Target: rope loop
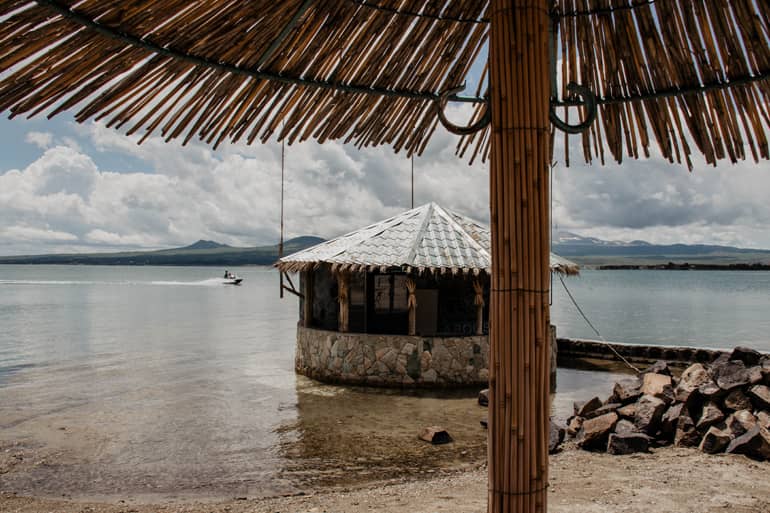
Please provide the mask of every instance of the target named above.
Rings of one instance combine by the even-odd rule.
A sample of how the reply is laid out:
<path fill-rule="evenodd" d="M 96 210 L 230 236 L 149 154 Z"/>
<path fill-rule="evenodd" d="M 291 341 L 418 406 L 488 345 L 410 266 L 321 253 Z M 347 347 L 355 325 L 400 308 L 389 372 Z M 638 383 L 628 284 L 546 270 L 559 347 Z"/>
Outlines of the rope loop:
<path fill-rule="evenodd" d="M 569 124 L 561 120 L 557 115 L 555 109 L 557 105 L 554 98 L 551 102 L 549 118 L 552 124 L 557 128 L 569 134 L 578 134 L 588 129 L 595 119 L 597 112 L 597 99 L 595 94 L 586 86 L 578 84 L 574 82 L 571 82 L 566 86 L 568 91 L 572 93 L 571 98 L 578 97 L 582 98 L 582 102 L 571 103 L 572 106 L 584 106 L 586 109 L 586 117 L 581 123 L 574 125 Z"/>
<path fill-rule="evenodd" d="M 462 136 L 470 135 L 486 128 L 491 123 L 491 111 L 489 107 L 489 101 L 488 97 L 483 98 L 485 106 L 482 116 L 476 122 L 466 126 L 459 126 L 449 121 L 444 114 L 445 107 L 451 96 L 455 95 L 466 88 L 464 82 L 462 85 L 448 90 L 440 94 L 436 101 L 436 110 L 441 124 L 451 133 Z"/>

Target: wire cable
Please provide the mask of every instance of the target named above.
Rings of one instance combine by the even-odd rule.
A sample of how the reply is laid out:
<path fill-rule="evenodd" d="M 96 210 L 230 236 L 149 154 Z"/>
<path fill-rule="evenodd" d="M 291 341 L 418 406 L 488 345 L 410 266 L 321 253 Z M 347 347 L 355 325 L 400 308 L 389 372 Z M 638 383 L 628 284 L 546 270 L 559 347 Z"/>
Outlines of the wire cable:
<path fill-rule="evenodd" d="M 560 274 L 559 278 L 566 292 L 574 305 L 583 318 L 601 340 L 619 359 L 638 374 L 641 374 L 641 370 L 636 367 L 632 364 L 615 349 L 612 344 L 605 339 L 594 325 L 593 325 L 577 302 Z"/>

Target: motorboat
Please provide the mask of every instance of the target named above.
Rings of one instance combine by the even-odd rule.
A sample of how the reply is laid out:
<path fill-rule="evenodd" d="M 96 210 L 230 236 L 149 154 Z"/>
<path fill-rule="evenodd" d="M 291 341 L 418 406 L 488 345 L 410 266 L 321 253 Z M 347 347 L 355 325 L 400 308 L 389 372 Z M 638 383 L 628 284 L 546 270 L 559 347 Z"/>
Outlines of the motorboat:
<path fill-rule="evenodd" d="M 238 276 L 228 271 L 226 271 L 224 275 L 223 282 L 223 284 L 236 285 L 240 285 L 240 284 L 243 280 L 243 278 L 238 277 Z"/>

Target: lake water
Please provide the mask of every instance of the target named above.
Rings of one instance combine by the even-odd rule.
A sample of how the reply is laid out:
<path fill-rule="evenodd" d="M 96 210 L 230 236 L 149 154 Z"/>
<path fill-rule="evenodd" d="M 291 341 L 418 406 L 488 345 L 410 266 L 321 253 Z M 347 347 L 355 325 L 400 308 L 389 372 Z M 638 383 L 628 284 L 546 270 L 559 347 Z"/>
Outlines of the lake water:
<path fill-rule="evenodd" d="M 293 296 L 278 299 L 278 275 L 273 269 L 253 267 L 234 270 L 246 279 L 241 287 L 222 285 L 216 268 L 47 266 L 0 266 L 0 489 L 38 495 L 136 500 L 193 496 L 200 497 L 268 496 L 393 476 L 430 473 L 438 468 L 474 466 L 485 458 L 485 432 L 478 423 L 487 413 L 475 403 L 474 392 L 409 394 L 322 385 L 293 373 L 297 302 Z M 573 294 L 605 338 L 616 341 L 726 347 L 739 343 L 770 351 L 770 272 L 584 271 L 581 277 L 566 280 Z M 607 394 L 616 374 L 560 368 L 554 412 L 565 418 L 573 400 Z M 562 336 L 596 338 L 570 304 L 557 279 L 554 288 L 553 318 Z M 435 424 L 445 425 L 456 441 L 448 446 L 433 446 L 415 441 L 420 427 Z M 13 472 L 2 473 L 2 464 L 13 465 Z"/>

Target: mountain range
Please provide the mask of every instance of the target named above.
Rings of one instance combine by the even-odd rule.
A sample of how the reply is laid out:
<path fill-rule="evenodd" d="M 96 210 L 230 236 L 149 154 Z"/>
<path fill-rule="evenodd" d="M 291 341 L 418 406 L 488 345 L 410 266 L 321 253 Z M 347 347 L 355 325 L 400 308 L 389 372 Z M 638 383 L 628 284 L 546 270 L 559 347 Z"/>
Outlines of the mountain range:
<path fill-rule="evenodd" d="M 235 247 L 207 240 L 200 240 L 188 246 L 154 251 L 137 251 L 105 253 L 59 254 L 16 256 L 0 257 L 0 264 L 40 264 L 105 265 L 188 265 L 192 266 L 205 265 L 227 266 L 250 265 L 272 265 L 278 258 L 278 244 L 252 247 Z M 320 237 L 302 236 L 284 242 L 284 255 L 296 252 L 323 241 Z"/>
<path fill-rule="evenodd" d="M 581 236 L 567 231 L 558 231 L 554 233 L 552 248 L 553 252 L 584 266 L 612 267 L 677 265 L 689 264 L 701 267 L 760 264 L 770 266 L 770 250 L 740 248 L 727 246 L 696 244 L 655 245 L 644 241 L 621 242 Z M 108 253 L 56 254 L 0 257 L 0 264 L 67 264 L 100 265 L 206 265 L 227 266 L 250 265 L 272 265 L 278 258 L 278 245 L 271 245 L 251 247 L 235 247 L 208 240 L 200 240 L 188 246 L 154 251 L 133 251 Z M 325 239 L 313 236 L 302 236 L 284 242 L 284 254 L 290 254 L 319 243 Z"/>
<path fill-rule="evenodd" d="M 612 265 L 633 265 L 654 266 L 671 262 L 677 264 L 717 265 L 752 264 L 757 263 L 766 265 L 770 264 L 770 250 L 741 248 L 728 246 L 699 244 L 690 245 L 684 244 L 658 245 L 639 240 L 629 242 L 621 241 L 608 241 L 591 237 L 585 237 L 566 231 L 556 231 L 553 236 L 552 251 L 583 265 L 597 266 Z"/>

